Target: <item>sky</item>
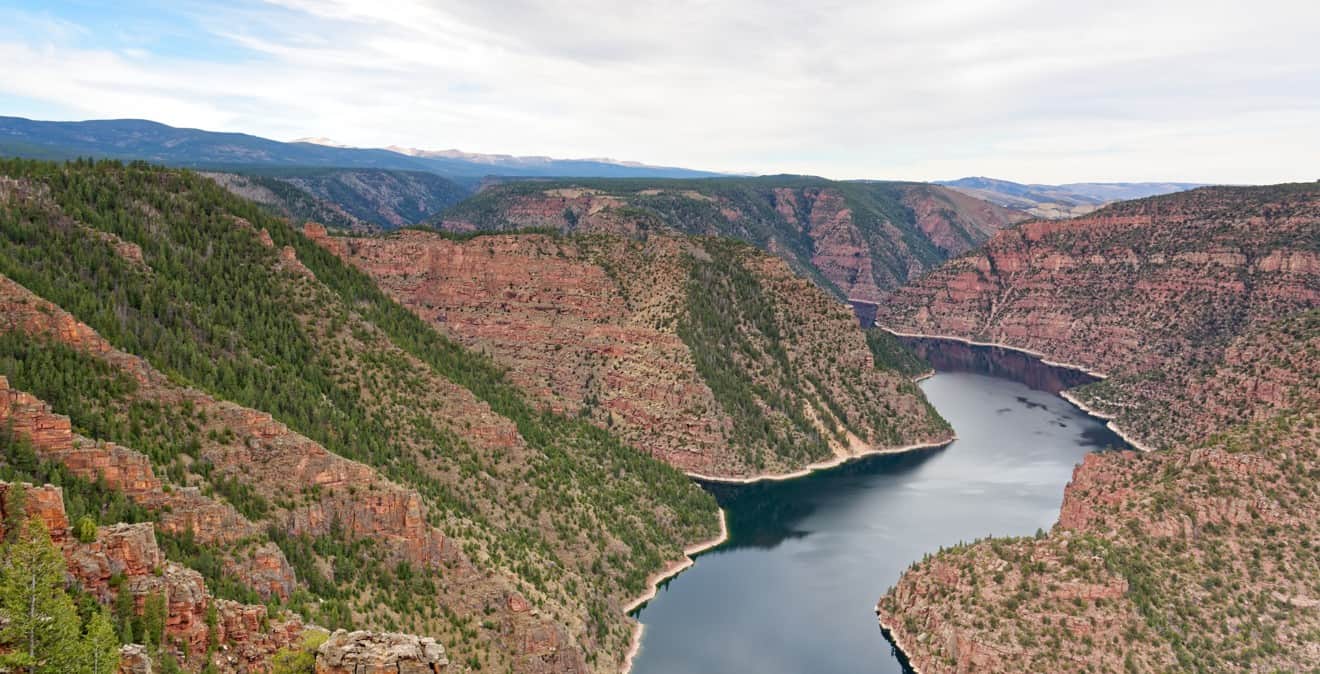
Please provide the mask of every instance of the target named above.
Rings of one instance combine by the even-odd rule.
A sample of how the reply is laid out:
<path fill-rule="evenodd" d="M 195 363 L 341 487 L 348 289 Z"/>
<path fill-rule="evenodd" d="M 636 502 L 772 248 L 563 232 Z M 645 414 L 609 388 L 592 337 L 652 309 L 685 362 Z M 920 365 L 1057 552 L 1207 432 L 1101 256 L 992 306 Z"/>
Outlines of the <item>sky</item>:
<path fill-rule="evenodd" d="M 0 0 L 0 114 L 55 120 L 145 118 L 176 126 L 244 132 L 281 140 L 315 136 L 359 147 L 402 146 L 572 158 L 606 157 L 729 172 L 814 174 L 828 177 L 929 180 L 984 175 L 1025 182 L 1168 180 L 1229 183 L 1269 183 L 1320 177 L 1320 1 L 1123 0 L 1038 2 L 1026 0 L 761 1 L 465 0 Z"/>

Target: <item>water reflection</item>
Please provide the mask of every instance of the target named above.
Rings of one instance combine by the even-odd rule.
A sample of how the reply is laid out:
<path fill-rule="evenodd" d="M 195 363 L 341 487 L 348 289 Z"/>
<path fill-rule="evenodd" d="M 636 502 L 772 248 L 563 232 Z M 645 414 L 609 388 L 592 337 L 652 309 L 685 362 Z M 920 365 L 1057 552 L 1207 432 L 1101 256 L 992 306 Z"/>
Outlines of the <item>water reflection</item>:
<path fill-rule="evenodd" d="M 1058 397 L 1011 381 L 967 373 L 941 373 L 921 384 L 933 404 L 953 425 L 960 439 L 947 447 L 900 455 L 878 455 L 793 481 L 740 485 L 707 485 L 728 514 L 731 541 L 701 556 L 696 565 L 665 585 L 654 600 L 636 613 L 647 627 L 642 650 L 634 664 L 635 674 L 843 674 L 903 671 L 874 620 L 873 605 L 912 561 L 946 546 L 988 535 L 1021 535 L 1052 526 L 1073 465 L 1088 451 L 1123 444 L 1117 436 Z"/>
<path fill-rule="evenodd" d="M 730 541 L 711 552 L 750 547 L 771 550 L 785 540 L 806 537 L 810 532 L 796 527 L 797 523 L 811 516 L 819 505 L 816 497 L 826 482 L 835 499 L 849 491 L 869 488 L 868 476 L 880 473 L 898 477 L 913 471 L 944 448 L 940 447 L 899 454 L 870 456 L 841 465 L 826 472 L 819 472 L 791 481 L 754 483 L 749 485 L 708 482 L 701 482 L 702 486 L 710 492 L 725 511 L 730 532 Z"/>

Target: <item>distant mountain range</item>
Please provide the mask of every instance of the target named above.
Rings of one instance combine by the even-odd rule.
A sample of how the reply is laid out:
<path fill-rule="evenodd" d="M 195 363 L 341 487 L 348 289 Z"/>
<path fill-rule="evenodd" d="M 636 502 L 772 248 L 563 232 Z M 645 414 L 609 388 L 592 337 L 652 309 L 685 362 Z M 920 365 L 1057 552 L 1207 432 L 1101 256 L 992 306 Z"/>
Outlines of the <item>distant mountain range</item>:
<path fill-rule="evenodd" d="M 174 127 L 146 120 L 43 121 L 0 116 L 0 155 L 55 160 L 90 157 L 136 160 L 205 170 L 230 189 L 262 203 L 287 217 L 319 219 L 339 228 L 357 230 L 399 227 L 428 220 L 488 185 L 518 178 L 618 178 L 655 179 L 729 177 L 718 173 L 603 158 L 578 159 L 473 153 L 455 149 L 429 150 L 407 147 L 355 148 L 318 136 L 283 142 L 247 134 Z M 1176 192 L 1200 186 L 1194 183 L 1076 183 L 1059 185 L 1025 184 L 984 177 L 969 177 L 935 183 L 989 202 L 1038 217 L 1060 218 L 1084 215 L 1112 202 Z M 243 178 L 224 178 L 217 173 L 242 174 Z"/>
<path fill-rule="evenodd" d="M 1025 184 L 985 177 L 966 177 L 961 179 L 936 182 L 990 202 L 1045 218 L 1063 218 L 1084 215 L 1112 202 L 1167 194 L 1205 186 L 1197 183 L 1163 182 L 1076 183 L 1056 185 Z"/>
<path fill-rule="evenodd" d="M 174 127 L 146 120 L 98 120 L 75 122 L 39 121 L 16 117 L 0 117 L 0 154 L 49 159 L 63 159 L 85 156 L 127 159 L 141 159 L 173 166 L 234 170 L 247 168 L 300 167 L 407 170 L 434 173 L 472 186 L 488 175 L 558 177 L 654 177 L 687 178 L 720 175 L 712 172 L 598 159 L 562 159 L 473 154 L 452 150 L 435 152 L 402 148 L 355 148 L 342 146 L 322 137 L 286 143 L 241 133 L 226 133 Z"/>

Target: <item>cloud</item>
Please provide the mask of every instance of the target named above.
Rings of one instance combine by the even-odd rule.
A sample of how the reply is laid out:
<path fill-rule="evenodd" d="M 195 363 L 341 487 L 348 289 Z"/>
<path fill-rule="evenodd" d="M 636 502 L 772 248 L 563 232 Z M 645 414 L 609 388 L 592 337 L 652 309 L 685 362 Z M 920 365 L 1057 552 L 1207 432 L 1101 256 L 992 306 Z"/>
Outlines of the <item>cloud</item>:
<path fill-rule="evenodd" d="M 279 138 L 323 136 L 362 146 L 402 145 L 558 156 L 608 156 L 713 169 L 924 179 L 980 174 L 1034 181 L 1174 179 L 1237 182 L 1313 179 L 1320 139 L 1320 53 L 1314 48 L 1312 27 L 1320 24 L 1320 6 L 1312 2 L 1145 2 L 1067 3 L 1026 1 L 772 2 L 681 0 L 665 3 L 620 3 L 602 0 L 471 2 L 456 0 L 245 0 L 220 4 L 196 1 L 169 8 L 168 23 L 209 48 L 194 50 L 178 39 L 157 43 L 130 24 L 123 30 L 135 40 L 101 39 L 92 19 L 75 11 L 14 10 L 7 24 L 25 27 L 0 32 L 0 96 L 64 108 L 70 117 L 144 117 L 178 125 L 244 131 Z M 119 14 L 160 24 L 158 7 L 145 4 Z"/>

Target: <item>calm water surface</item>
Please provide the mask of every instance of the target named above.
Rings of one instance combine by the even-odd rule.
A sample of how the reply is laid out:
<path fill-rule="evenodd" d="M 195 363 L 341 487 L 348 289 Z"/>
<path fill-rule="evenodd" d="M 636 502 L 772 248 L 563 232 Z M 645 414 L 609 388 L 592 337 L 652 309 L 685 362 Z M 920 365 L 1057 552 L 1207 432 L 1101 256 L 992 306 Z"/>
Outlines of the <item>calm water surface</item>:
<path fill-rule="evenodd" d="M 946 448 L 894 456 L 876 456 L 790 482 L 710 487 L 728 513 L 731 541 L 699 557 L 695 566 L 672 580 L 636 616 L 646 625 L 642 649 L 632 670 L 636 674 L 843 674 L 903 671 L 874 620 L 874 604 L 913 561 L 944 546 L 984 536 L 1029 534 L 1053 524 L 1072 468 L 1086 452 L 1123 444 L 1119 438 L 1062 399 L 1009 380 L 968 373 L 940 373 L 921 384 L 928 398 L 954 427 L 960 439 Z"/>

